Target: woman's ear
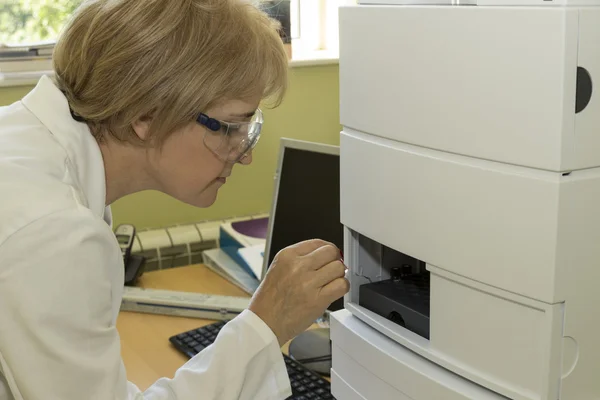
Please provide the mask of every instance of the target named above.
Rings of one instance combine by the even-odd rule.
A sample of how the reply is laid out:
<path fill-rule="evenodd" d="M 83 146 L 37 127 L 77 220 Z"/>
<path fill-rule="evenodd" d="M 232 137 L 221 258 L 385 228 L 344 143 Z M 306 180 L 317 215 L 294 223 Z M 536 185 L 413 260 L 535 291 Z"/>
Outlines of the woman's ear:
<path fill-rule="evenodd" d="M 141 140 L 146 141 L 148 137 L 150 128 L 151 121 L 151 117 L 147 116 L 143 116 L 138 119 L 131 124 L 133 129 Z"/>

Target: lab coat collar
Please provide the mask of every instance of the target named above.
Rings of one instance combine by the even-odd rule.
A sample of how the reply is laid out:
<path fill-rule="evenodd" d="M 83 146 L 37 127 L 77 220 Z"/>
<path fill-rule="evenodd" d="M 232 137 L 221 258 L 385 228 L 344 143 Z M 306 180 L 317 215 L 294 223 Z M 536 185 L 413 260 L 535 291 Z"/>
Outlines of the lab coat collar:
<path fill-rule="evenodd" d="M 22 102 L 29 111 L 33 113 L 52 134 L 65 150 L 68 158 L 67 162 L 73 164 L 69 166 L 75 171 L 75 183 L 79 188 L 84 196 L 82 200 L 93 213 L 104 219 L 108 224 L 112 226 L 112 218 L 110 210 L 106 205 L 106 187 L 104 163 L 98 144 L 85 123 L 75 121 L 72 116 L 66 98 L 49 77 L 43 76 L 33 90 L 23 98 Z"/>

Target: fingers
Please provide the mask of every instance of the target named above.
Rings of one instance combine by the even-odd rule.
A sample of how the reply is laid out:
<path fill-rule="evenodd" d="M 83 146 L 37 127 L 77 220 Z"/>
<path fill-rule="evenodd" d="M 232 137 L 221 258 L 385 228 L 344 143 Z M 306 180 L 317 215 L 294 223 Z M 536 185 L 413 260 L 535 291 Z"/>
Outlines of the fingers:
<path fill-rule="evenodd" d="M 289 247 L 294 249 L 298 255 L 303 256 L 311 253 L 321 247 L 329 245 L 335 247 L 332 243 L 319 239 L 313 239 L 300 242 Z"/>
<path fill-rule="evenodd" d="M 338 248 L 331 244 L 326 244 L 316 249 L 310 253 L 305 256 L 309 261 L 314 270 L 319 269 L 324 266 L 335 261 L 341 260 L 341 254 Z"/>
<path fill-rule="evenodd" d="M 343 296 L 349 291 L 350 285 L 346 278 L 337 278 L 321 288 L 321 295 L 329 304 Z"/>
<path fill-rule="evenodd" d="M 346 267 L 340 260 L 329 263 L 316 271 L 317 273 L 315 281 L 319 287 L 325 286 L 336 279 L 344 277 L 346 272 Z"/>

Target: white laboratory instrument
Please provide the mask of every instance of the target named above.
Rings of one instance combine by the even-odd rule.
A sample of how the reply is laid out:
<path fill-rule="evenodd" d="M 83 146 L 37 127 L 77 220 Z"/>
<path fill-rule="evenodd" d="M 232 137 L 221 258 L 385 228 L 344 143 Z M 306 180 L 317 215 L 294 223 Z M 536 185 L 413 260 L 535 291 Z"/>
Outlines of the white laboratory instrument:
<path fill-rule="evenodd" d="M 498 399 L 531 400 L 600 400 L 600 141 L 600 0 L 516 0 L 420 1 L 364 0 L 340 10 L 341 220 L 345 227 L 344 253 L 352 289 L 345 298 L 345 309 L 331 314 L 331 333 L 333 349 L 332 392 L 338 400 L 475 400 Z"/>

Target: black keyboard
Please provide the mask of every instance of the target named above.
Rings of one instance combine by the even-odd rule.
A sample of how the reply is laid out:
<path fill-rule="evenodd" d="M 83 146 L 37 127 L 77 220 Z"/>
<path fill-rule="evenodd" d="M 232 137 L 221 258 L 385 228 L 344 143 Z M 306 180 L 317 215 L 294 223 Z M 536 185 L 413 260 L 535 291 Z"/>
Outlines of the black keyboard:
<path fill-rule="evenodd" d="M 293 393 L 293 395 L 286 400 L 336 400 L 331 394 L 329 382 L 317 374 L 291 358 L 283 354 Z M 169 340 L 177 349 L 191 358 L 208 346 L 213 343 L 221 328 L 225 325 L 226 321 L 220 321 L 209 325 L 188 331 L 171 337 Z"/>

